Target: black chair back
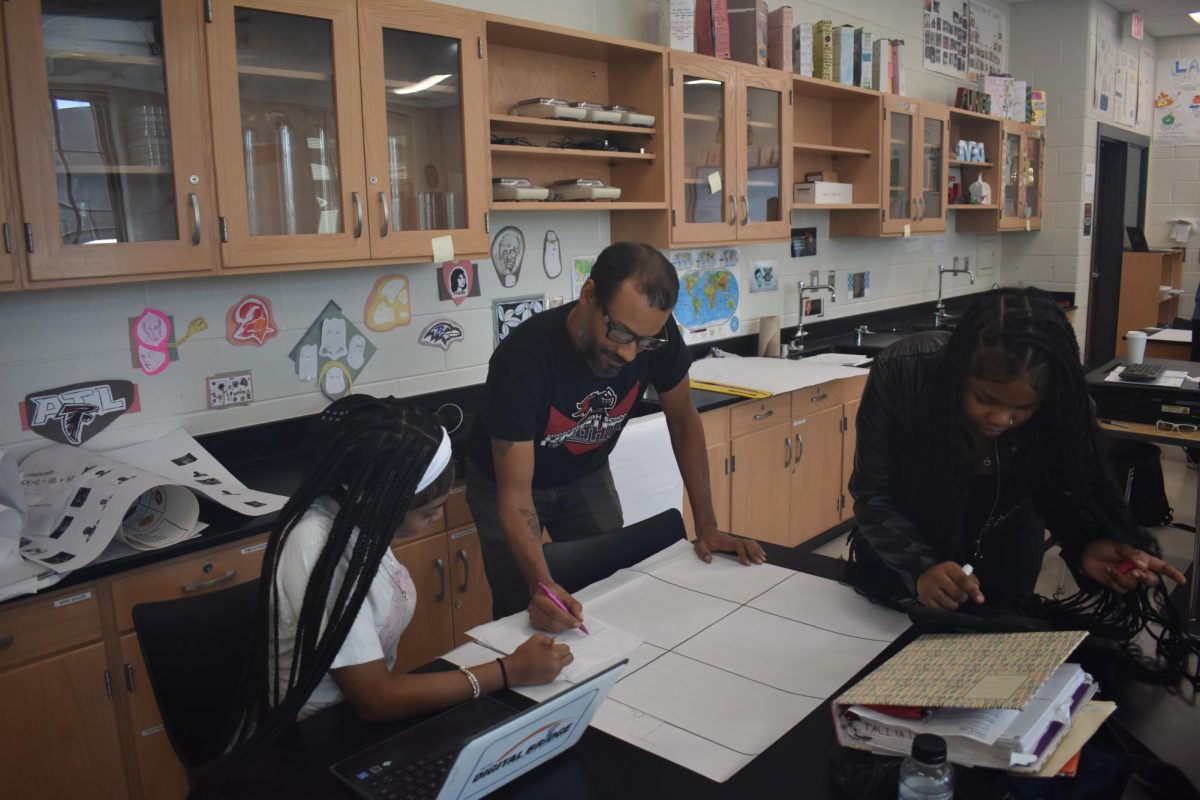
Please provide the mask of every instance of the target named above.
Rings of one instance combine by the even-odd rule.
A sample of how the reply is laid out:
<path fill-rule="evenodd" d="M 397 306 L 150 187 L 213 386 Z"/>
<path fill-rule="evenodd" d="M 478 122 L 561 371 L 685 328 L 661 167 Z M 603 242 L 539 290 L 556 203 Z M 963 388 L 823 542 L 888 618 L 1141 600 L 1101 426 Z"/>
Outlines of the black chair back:
<path fill-rule="evenodd" d="M 671 509 L 616 531 L 583 539 L 544 544 L 544 552 L 549 572 L 560 585 L 571 593 L 611 575 L 618 570 L 631 566 L 678 541 L 687 537 L 682 516 L 677 509 Z"/>
<path fill-rule="evenodd" d="M 244 681 L 253 663 L 258 580 L 221 590 L 174 600 L 139 604 L 131 611 L 147 671 L 168 736 L 178 757 L 189 772 L 223 753 L 240 726 L 250 687 Z"/>

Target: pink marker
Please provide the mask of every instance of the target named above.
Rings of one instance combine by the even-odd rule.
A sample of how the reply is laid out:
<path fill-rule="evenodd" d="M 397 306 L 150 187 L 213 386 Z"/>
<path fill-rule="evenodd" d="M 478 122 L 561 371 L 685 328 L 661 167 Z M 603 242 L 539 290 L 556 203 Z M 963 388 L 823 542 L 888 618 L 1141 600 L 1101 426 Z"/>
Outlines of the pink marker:
<path fill-rule="evenodd" d="M 567 607 L 543 582 L 539 581 L 538 584 L 539 590 L 549 598 L 554 605 L 568 615 L 573 617 L 572 613 Z M 586 635 L 591 635 L 586 627 L 582 623 L 578 626 L 580 631 Z"/>

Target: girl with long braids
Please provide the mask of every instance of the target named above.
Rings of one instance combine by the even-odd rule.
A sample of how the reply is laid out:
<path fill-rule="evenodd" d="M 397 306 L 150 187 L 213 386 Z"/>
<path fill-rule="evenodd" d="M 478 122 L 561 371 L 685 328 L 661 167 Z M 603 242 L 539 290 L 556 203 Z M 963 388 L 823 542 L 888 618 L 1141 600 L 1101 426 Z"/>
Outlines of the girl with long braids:
<path fill-rule="evenodd" d="M 988 292 L 965 313 L 953 334 L 930 332 L 906 337 L 875 358 L 857 419 L 857 448 L 850 490 L 854 498 L 855 527 L 851 534 L 850 580 L 859 591 L 880 602 L 902 608 L 915 602 L 951 610 L 968 601 L 1002 607 L 1019 605 L 1032 596 L 1050 531 L 1085 595 L 1104 597 L 1104 612 L 1138 584 L 1157 585 L 1162 574 L 1181 584 L 1185 577 L 1159 557 L 1157 543 L 1132 517 L 1111 477 L 1087 392 L 1074 330 L 1050 295 L 1034 288 Z"/>
<path fill-rule="evenodd" d="M 194 787 L 192 797 L 212 796 L 221 783 L 295 721 L 345 698 L 364 720 L 387 720 L 446 707 L 512 685 L 549 683 L 573 659 L 568 647 L 540 634 L 530 638 L 512 654 L 483 665 L 446 672 L 403 675 L 392 671 L 402 633 L 412 618 L 417 600 L 411 576 L 389 549 L 394 539 L 412 536 L 438 519 L 455 477 L 449 437 L 433 415 L 390 398 L 350 395 L 331 404 L 309 428 L 315 459 L 304 482 L 284 507 L 268 540 L 259 588 L 258 623 L 262 632 L 255 660 L 254 731 L 213 766 Z"/>

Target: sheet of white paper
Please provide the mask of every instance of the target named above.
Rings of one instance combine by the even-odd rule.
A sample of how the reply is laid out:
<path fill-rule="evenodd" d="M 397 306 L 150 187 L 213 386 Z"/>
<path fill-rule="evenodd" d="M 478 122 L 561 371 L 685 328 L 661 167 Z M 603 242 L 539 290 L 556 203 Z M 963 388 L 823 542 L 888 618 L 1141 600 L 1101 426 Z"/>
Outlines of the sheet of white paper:
<path fill-rule="evenodd" d="M 172 483 L 183 485 L 230 509 L 249 516 L 259 516 L 279 511 L 287 501 L 288 497 L 249 489 L 243 484 L 184 430 L 177 429 L 159 439 L 106 452 L 105 456 L 152 472 Z"/>
<path fill-rule="evenodd" d="M 559 674 L 562 679 L 577 681 L 595 672 L 601 666 L 623 658 L 642 644 L 642 639 L 633 634 L 610 625 L 590 613 L 585 620 L 590 633 L 585 634 L 577 629 L 555 635 L 556 642 L 570 646 L 574 660 Z M 467 635 L 487 647 L 505 653 L 511 653 L 532 636 L 539 632 L 530 625 L 527 611 L 518 613 L 468 630 Z"/>
<path fill-rule="evenodd" d="M 24 527 L 27 515 L 27 507 L 20 479 L 16 456 L 0 450 L 0 565 L 10 558 L 19 558 L 16 553 L 21 531 Z"/>
<path fill-rule="evenodd" d="M 1171 342 L 1190 343 L 1192 339 L 1192 333 L 1190 330 L 1172 329 L 1164 329 L 1149 336 L 1147 340 L 1162 342 Z"/>
<path fill-rule="evenodd" d="M 1134 385 L 1149 386 L 1181 387 L 1184 381 L 1188 379 L 1188 375 L 1185 371 L 1165 370 L 1155 381 L 1138 382 Z M 1106 382 L 1121 382 L 1120 375 L 1124 369 L 1124 365 L 1119 365 L 1104 377 Z"/>
<path fill-rule="evenodd" d="M 714 554 L 712 563 L 705 563 L 697 557 L 690 542 L 680 541 L 638 565 L 634 570 L 644 572 L 666 583 L 736 603 L 746 603 L 796 574 L 792 571 L 769 564 L 746 567 L 730 554 Z"/>
<path fill-rule="evenodd" d="M 762 752 L 784 733 L 820 704 L 822 700 L 791 694 L 675 653 L 667 653 L 616 684 L 610 694 L 611 699 L 745 756 L 753 756 Z"/>
<path fill-rule="evenodd" d="M 621 504 L 625 525 L 631 525 L 670 508 L 682 510 L 683 482 L 675 460 L 664 415 L 660 412 L 634 419 L 625 428 L 609 457 L 610 468 Z"/>
<path fill-rule="evenodd" d="M 850 588 L 833 581 L 802 573 L 791 572 L 789 578 L 747 604 L 751 607 L 814 627 L 864 639 L 891 642 L 907 629 L 910 623 L 905 614 L 871 602 Z"/>
<path fill-rule="evenodd" d="M 736 604 L 673 585 L 648 575 L 624 572 L 618 574 L 628 579 L 620 591 L 610 591 L 595 600 L 586 600 L 577 593 L 576 597 L 585 603 L 585 621 L 596 615 L 616 626 L 637 635 L 650 644 L 669 649 L 674 647 L 735 610 Z"/>
<path fill-rule="evenodd" d="M 851 676 L 887 646 L 889 642 L 856 638 L 804 625 L 789 619 L 751 608 L 741 608 L 675 648 L 674 652 L 794 695 L 806 696 L 819 701 L 833 694 Z"/>
<path fill-rule="evenodd" d="M 854 354 L 832 353 L 822 353 L 817 355 L 805 357 L 802 360 L 809 363 L 836 366 L 853 367 L 862 366 L 871 362 L 874 357 Z"/>
<path fill-rule="evenodd" d="M 784 359 L 760 357 L 731 358 L 706 358 L 693 362 L 690 368 L 690 377 L 699 380 L 714 381 L 763 390 L 779 394 L 843 378 L 865 375 L 867 370 L 850 367 L 841 367 L 810 363 L 808 359 L 793 361 Z"/>

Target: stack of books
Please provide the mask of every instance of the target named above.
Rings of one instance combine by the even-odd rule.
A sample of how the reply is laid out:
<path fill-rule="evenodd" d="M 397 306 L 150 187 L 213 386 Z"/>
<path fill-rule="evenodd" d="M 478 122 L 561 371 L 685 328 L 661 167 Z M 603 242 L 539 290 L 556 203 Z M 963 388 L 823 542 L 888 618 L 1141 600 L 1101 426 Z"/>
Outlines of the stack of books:
<path fill-rule="evenodd" d="M 833 710 L 838 740 L 842 745 L 893 756 L 908 755 L 916 734 L 933 733 L 945 738 L 950 762 L 1046 776 L 1068 772 L 1082 746 L 1115 708 L 1115 704 L 1093 700 L 1098 685 L 1080 666 L 1063 662 L 1087 635 L 1083 631 L 994 634 L 934 634 L 921 637 L 835 700 Z"/>

